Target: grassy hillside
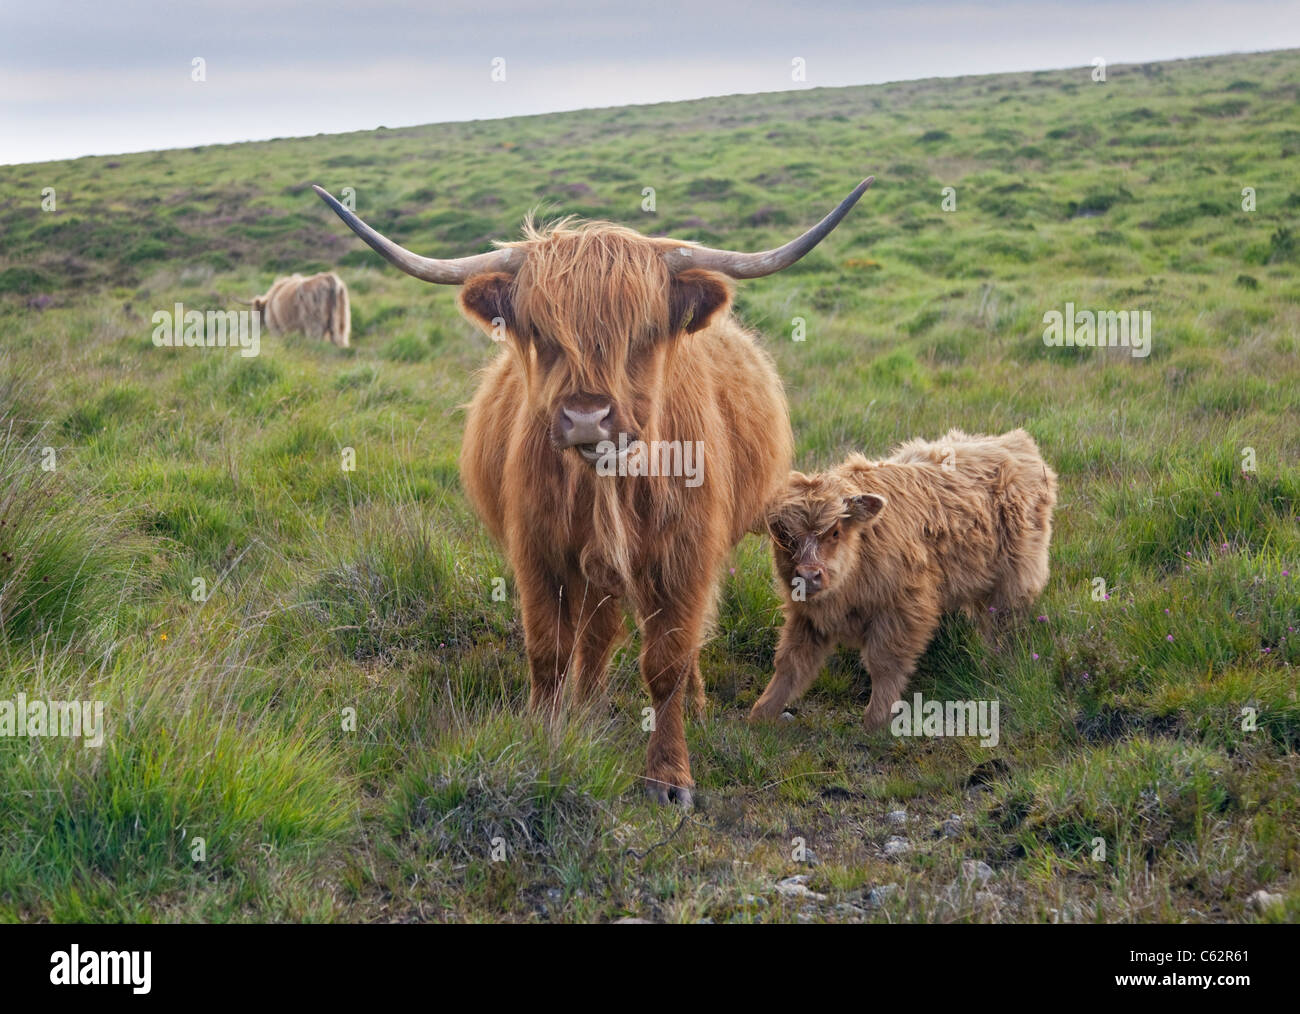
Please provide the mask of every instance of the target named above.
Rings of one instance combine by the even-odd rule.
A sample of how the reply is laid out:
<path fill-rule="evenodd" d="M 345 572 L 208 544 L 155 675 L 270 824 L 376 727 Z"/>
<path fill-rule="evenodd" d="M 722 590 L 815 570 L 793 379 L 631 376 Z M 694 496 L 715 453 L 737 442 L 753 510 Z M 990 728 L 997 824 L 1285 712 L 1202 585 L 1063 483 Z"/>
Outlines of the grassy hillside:
<path fill-rule="evenodd" d="M 1295 697 L 1300 609 L 1300 181 L 1300 55 L 1283 52 L 1109 70 L 1101 84 L 1085 69 L 802 92 L 0 167 L 0 695 L 105 700 L 106 744 L 0 737 L 0 917 L 12 920 L 1230 920 L 1300 917 L 1300 705 Z M 947 623 L 912 685 L 929 698 L 1000 700 L 1001 743 L 865 735 L 858 722 L 870 685 L 851 655 L 840 655 L 787 723 L 752 729 L 743 718 L 770 674 L 778 611 L 764 544 L 751 537 L 738 548 L 704 666 L 710 710 L 688 729 L 700 806 L 688 819 L 643 802 L 637 781 L 645 752 L 634 634 L 616 656 L 609 703 L 550 738 L 524 713 L 527 679 L 516 603 L 490 594 L 507 567 L 464 502 L 455 464 L 465 403 L 493 347 L 456 314 L 453 290 L 424 285 L 382 265 L 308 189 L 354 187 L 360 214 L 418 252 L 459 256 L 512 236 L 534 206 L 741 249 L 773 245 L 818 219 L 868 172 L 878 182 L 837 232 L 795 269 L 736 287 L 738 313 L 764 335 L 787 385 L 802 468 L 920 435 L 1027 427 L 1062 477 L 1052 579 L 1037 620 L 987 645 L 965 623 Z M 278 272 L 337 268 L 353 291 L 354 349 L 266 338 L 260 357 L 152 346 L 150 314 L 178 302 L 206 310 L 265 289 Z M 1152 311 L 1152 354 L 1045 347 L 1042 315 L 1071 301 L 1081 308 Z M 1247 898 L 1262 887 L 1286 899 L 1257 913 Z M 776 883 L 802 873 L 813 896 Z"/>

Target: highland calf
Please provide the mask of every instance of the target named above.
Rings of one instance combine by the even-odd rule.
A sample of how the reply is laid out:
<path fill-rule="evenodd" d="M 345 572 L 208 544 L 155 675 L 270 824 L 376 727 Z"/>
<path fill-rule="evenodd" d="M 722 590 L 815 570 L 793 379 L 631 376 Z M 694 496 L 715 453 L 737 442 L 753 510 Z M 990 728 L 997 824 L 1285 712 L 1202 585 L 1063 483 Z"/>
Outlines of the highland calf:
<path fill-rule="evenodd" d="M 1046 585 L 1056 477 L 1025 430 L 995 436 L 971 436 L 955 429 L 937 443 L 917 439 L 900 446 L 890 458 L 875 463 L 856 453 L 832 470 L 808 476 L 794 471 L 768 508 L 767 521 L 782 591 L 785 620 L 775 658 L 775 675 L 751 711 L 751 719 L 774 718 L 812 684 L 829 654 L 841 643 L 858 649 L 873 686 L 864 721 L 869 730 L 885 724 L 944 613 L 959 611 L 983 618 L 1029 605 Z"/>
<path fill-rule="evenodd" d="M 517 579 L 534 708 L 549 716 L 559 709 L 566 680 L 580 702 L 602 691 L 612 650 L 624 627 L 624 609 L 634 614 L 642 633 L 640 668 L 653 702 L 646 771 L 646 790 L 655 801 L 691 805 L 693 784 L 684 734 L 684 699 L 703 700 L 698 657 L 714 611 L 726 554 L 750 530 L 762 530 L 763 510 L 791 467 L 792 438 L 782 386 L 769 356 L 732 314 L 729 280 L 773 274 L 799 259 L 834 228 L 867 188 L 868 179 L 808 233 L 773 251 L 742 253 L 647 237 L 613 224 L 561 222 L 542 230 L 526 224 L 524 239 L 485 253 L 449 260 L 419 257 L 381 236 L 319 188 L 315 188 L 347 225 L 391 263 L 426 282 L 461 285 L 460 305 L 467 318 L 502 341 L 468 408 L 460 461 L 465 492 L 495 539 L 502 545 Z M 682 452 L 646 459 L 665 447 Z"/>
<path fill-rule="evenodd" d="M 348 347 L 350 342 L 350 305 L 347 287 L 337 274 L 325 272 L 306 277 L 297 274 L 276 279 L 266 294 L 254 298 L 250 305 L 261 314 L 263 324 L 269 333 L 279 335 L 298 331 L 312 339 L 324 339 L 339 347 Z"/>

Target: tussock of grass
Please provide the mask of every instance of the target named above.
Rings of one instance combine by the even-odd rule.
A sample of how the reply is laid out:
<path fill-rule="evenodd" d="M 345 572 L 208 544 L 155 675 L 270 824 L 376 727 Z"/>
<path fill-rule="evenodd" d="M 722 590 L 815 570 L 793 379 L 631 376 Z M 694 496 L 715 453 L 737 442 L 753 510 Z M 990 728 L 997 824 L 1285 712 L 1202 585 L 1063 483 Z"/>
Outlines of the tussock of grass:
<path fill-rule="evenodd" d="M 61 443 L 45 429 L 24 438 L 11 426 L 0 432 L 0 630 L 7 653 L 26 642 L 61 644 L 79 631 L 97 631 L 95 642 L 102 644 L 121 614 L 129 612 L 130 600 L 140 592 L 143 576 L 137 568 L 148 547 L 147 541 L 130 531 L 128 514 L 102 498 L 75 491 L 57 468 Z M 43 470 L 42 462 L 55 464 L 55 470 Z"/>
<path fill-rule="evenodd" d="M 509 717 L 498 717 L 474 728 L 453 733 L 437 744 L 432 761 L 414 765 L 405 772 L 389 804 L 389 822 L 394 832 L 417 840 L 437 855 L 483 862 L 499 839 L 504 854 L 532 860 L 553 860 L 564 853 L 589 853 L 599 848 L 612 828 L 614 816 L 611 806 L 636 779 L 612 759 L 591 731 L 574 725 L 553 736 L 539 723 L 521 723 Z"/>
<path fill-rule="evenodd" d="M 440 536 L 435 512 L 415 504 L 357 510 L 354 514 L 354 554 L 323 566 L 321 576 L 304 590 L 307 622 L 312 629 L 327 630 L 343 655 L 358 660 L 393 657 L 399 651 L 467 652 L 478 642 L 498 640 L 505 635 L 513 615 L 509 605 L 514 585 L 499 562 L 500 584 L 494 585 L 486 552 L 467 560 L 461 547 Z M 323 562 L 338 554 L 322 555 Z M 499 589 L 500 601 L 492 596 Z"/>
<path fill-rule="evenodd" d="M 1235 804 L 1229 765 L 1222 755 L 1190 744 L 1135 738 L 1070 758 L 1066 763 L 1033 770 L 1012 780 L 1003 797 L 1003 821 L 1025 844 L 1051 843 L 1071 855 L 1094 848 L 1094 839 L 1101 837 L 1112 856 L 1135 852 L 1150 860 L 1171 843 L 1193 840 L 1206 831 L 1208 823 Z"/>

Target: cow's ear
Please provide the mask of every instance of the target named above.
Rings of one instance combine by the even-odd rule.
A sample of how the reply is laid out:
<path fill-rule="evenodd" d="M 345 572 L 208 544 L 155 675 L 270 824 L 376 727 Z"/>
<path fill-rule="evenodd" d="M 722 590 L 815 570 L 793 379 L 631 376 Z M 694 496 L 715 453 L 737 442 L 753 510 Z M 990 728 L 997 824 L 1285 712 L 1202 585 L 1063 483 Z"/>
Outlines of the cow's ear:
<path fill-rule="evenodd" d="M 514 319 L 510 296 L 513 276 L 505 273 L 488 273 L 474 276 L 465 283 L 460 292 L 459 301 L 464 312 L 490 331 L 502 326 L 509 328 L 513 327 Z"/>
<path fill-rule="evenodd" d="M 863 494 L 846 498 L 845 507 L 850 518 L 860 522 L 864 522 L 872 519 L 886 506 L 887 502 L 886 498 L 875 494 Z"/>
<path fill-rule="evenodd" d="M 729 306 L 731 297 L 729 288 L 723 276 L 703 269 L 690 269 L 676 274 L 672 279 L 670 287 L 670 323 L 673 334 L 697 332 L 705 327 L 715 315 Z"/>

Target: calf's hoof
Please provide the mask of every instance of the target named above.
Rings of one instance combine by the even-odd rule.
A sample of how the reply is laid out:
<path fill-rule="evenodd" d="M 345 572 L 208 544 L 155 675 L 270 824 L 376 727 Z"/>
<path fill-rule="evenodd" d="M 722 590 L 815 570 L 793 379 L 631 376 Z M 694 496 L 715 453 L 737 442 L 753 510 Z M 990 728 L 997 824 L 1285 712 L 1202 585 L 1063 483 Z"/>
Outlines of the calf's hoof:
<path fill-rule="evenodd" d="M 767 703 L 761 700 L 754 705 L 747 719 L 751 722 L 769 721 L 778 719 L 784 710 L 784 706 Z"/>

